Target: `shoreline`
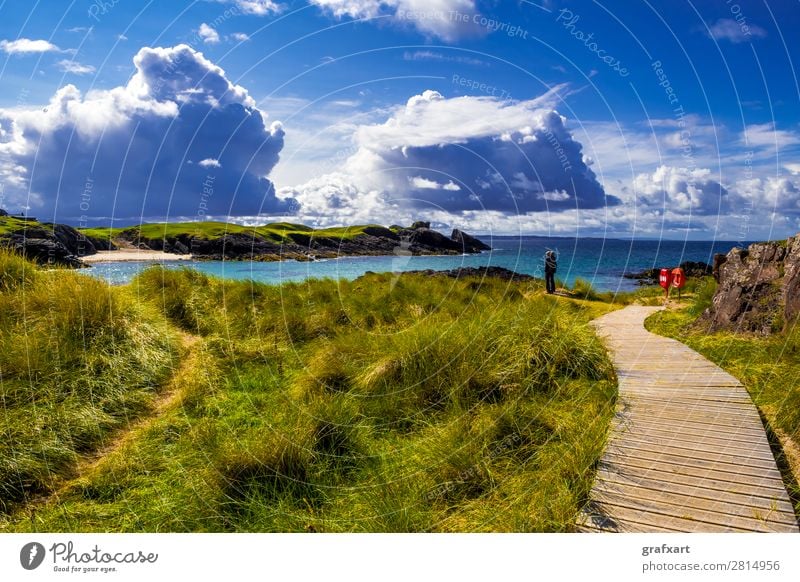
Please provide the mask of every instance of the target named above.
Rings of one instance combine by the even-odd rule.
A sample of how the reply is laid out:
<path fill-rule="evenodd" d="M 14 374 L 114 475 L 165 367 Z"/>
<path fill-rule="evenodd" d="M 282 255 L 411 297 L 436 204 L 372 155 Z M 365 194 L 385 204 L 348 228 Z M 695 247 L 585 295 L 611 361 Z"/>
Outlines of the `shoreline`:
<path fill-rule="evenodd" d="M 172 253 L 167 253 L 159 251 L 131 249 L 121 249 L 110 251 L 97 251 L 96 254 L 80 257 L 80 260 L 87 264 L 115 262 L 163 262 L 190 261 L 194 260 L 192 255 L 184 255 Z"/>

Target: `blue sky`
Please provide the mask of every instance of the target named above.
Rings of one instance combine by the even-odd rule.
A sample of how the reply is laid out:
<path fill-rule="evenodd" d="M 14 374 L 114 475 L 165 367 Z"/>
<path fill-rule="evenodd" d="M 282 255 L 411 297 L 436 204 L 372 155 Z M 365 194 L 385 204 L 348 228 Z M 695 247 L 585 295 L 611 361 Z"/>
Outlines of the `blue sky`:
<path fill-rule="evenodd" d="M 241 0 L 152 2 L 128 0 L 10 2 L 0 2 L 0 207 L 75 224 L 128 224 L 144 220 L 228 218 L 246 223 L 288 219 L 315 225 L 407 222 L 425 217 L 444 229 L 455 226 L 478 232 L 744 240 L 784 237 L 800 231 L 800 85 L 798 81 L 800 4 L 797 0 L 497 1 L 465 0 L 323 0 L 299 1 Z"/>

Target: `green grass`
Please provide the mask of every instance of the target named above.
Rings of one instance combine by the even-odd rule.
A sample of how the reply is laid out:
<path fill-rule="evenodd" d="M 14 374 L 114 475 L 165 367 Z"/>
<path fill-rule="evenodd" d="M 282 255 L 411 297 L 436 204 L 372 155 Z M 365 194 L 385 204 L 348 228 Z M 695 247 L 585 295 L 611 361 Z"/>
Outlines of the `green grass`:
<path fill-rule="evenodd" d="M 10 215 L 8 216 L 0 216 L 0 236 L 5 236 L 25 230 L 26 227 L 33 226 L 40 226 L 41 223 L 34 221 L 28 221 Z"/>
<path fill-rule="evenodd" d="M 113 289 L 96 279 L 68 270 L 39 271 L 33 264 L 7 252 L 0 252 L 0 400 L 3 414 L 0 418 L 0 510 L 52 489 L 54 484 L 74 471 L 78 458 L 103 444 L 112 431 L 146 410 L 154 394 L 169 372 L 173 357 L 173 333 L 156 311 L 138 301 L 125 289 Z"/>
<path fill-rule="evenodd" d="M 354 281 L 315 280 L 274 286 L 215 279 L 190 270 L 148 269 L 126 288 L 111 290 L 146 314 L 158 313 L 173 332 L 196 335 L 196 344 L 168 382 L 175 400 L 89 469 L 65 485 L 49 503 L 21 505 L 0 519 L 0 527 L 9 531 L 570 531 L 591 486 L 595 463 L 603 450 L 616 392 L 612 366 L 587 323 L 593 317 L 614 308 L 604 303 L 543 296 L 540 283 L 511 283 L 495 280 L 373 275 Z M 8 447 L 21 449 L 14 438 Z"/>
<path fill-rule="evenodd" d="M 333 238 L 340 240 L 350 240 L 365 233 L 365 229 L 376 229 L 389 230 L 377 225 L 369 225 L 316 229 L 303 225 L 282 222 L 253 227 L 223 222 L 206 221 L 206 222 L 172 223 L 160 223 L 144 224 L 136 226 L 111 228 L 99 227 L 78 229 L 90 238 L 115 240 L 121 238 L 132 240 L 139 238 L 150 240 L 170 239 L 181 237 L 191 237 L 207 240 L 217 239 L 227 234 L 241 234 L 260 237 L 277 242 L 293 241 L 293 237 L 306 236 Z"/>
<path fill-rule="evenodd" d="M 746 387 L 765 420 L 770 431 L 774 431 L 784 450 L 777 460 L 786 469 L 790 468 L 794 473 L 788 484 L 798 510 L 800 510 L 800 489 L 797 485 L 800 475 L 799 455 L 800 447 L 800 327 L 796 324 L 783 333 L 777 333 L 768 337 L 724 332 L 710 333 L 697 319 L 709 305 L 715 287 L 712 279 L 699 288 L 696 300 L 684 309 L 656 313 L 646 320 L 646 327 L 651 331 L 680 340 L 737 377 Z"/>

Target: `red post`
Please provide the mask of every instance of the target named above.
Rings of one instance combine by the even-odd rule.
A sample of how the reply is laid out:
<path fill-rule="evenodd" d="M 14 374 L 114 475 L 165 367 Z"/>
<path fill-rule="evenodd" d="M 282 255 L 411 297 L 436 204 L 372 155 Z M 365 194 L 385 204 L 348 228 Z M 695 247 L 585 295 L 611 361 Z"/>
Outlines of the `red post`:
<path fill-rule="evenodd" d="M 660 271 L 659 281 L 659 285 L 664 289 L 665 293 L 665 300 L 668 299 L 670 286 L 672 283 L 672 272 L 666 268 L 662 268 Z"/>
<path fill-rule="evenodd" d="M 685 286 L 686 278 L 683 269 L 679 268 L 676 268 L 671 271 L 671 285 L 678 289 L 678 296 L 680 301 L 681 293 L 681 289 Z"/>

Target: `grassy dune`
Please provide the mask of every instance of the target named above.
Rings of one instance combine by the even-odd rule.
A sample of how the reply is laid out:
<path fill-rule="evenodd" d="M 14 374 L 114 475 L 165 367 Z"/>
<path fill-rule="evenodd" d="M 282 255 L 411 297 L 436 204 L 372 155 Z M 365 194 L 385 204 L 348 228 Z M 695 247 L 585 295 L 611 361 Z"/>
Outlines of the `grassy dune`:
<path fill-rule="evenodd" d="M 172 331 L 154 309 L 138 301 L 126 289 L 112 289 L 100 281 L 66 270 L 42 272 L 32 264 L 14 255 L 0 252 L 0 400 L 2 407 L 0 418 L 0 512 L 16 503 L 51 490 L 59 480 L 73 473 L 79 456 L 100 446 L 114 429 L 125 425 L 129 418 L 145 411 L 160 383 L 169 373 L 174 353 Z"/>
<path fill-rule="evenodd" d="M 709 278 L 699 290 L 693 302 L 681 310 L 660 312 L 647 319 L 646 326 L 650 331 L 680 340 L 735 376 L 745 385 L 766 422 L 771 438 L 782 446 L 778 453 L 778 461 L 785 473 L 784 477 L 796 506 L 800 511 L 800 487 L 796 484 L 800 478 L 800 325 L 796 324 L 786 332 L 763 337 L 725 332 L 710 333 L 697 319 L 709 305 L 715 287 L 713 279 Z"/>
<path fill-rule="evenodd" d="M 540 284 L 375 274 L 352 282 L 320 280 L 274 286 L 214 279 L 190 270 L 148 269 L 127 287 L 111 289 L 78 273 L 44 273 L 8 256 L 2 266 L 3 301 L 25 301 L 26 309 L 12 327 L 3 326 L 3 342 L 40 341 L 36 371 L 54 365 L 47 354 L 64 354 L 58 369 L 32 375 L 21 356 L 1 361 L 4 396 L 12 385 L 25 395 L 6 400 L 3 420 L 4 498 L 25 471 L 36 473 L 39 485 L 22 491 L 52 492 L 48 500 L 21 503 L 17 493 L 0 516 L 0 529 L 15 531 L 569 531 L 591 485 L 594 464 L 603 449 L 615 394 L 613 371 L 602 347 L 586 325 L 589 319 L 614 307 L 602 303 L 543 296 Z M 54 312 L 35 297 L 61 297 L 69 290 L 71 308 Z M 45 450 L 56 437 L 65 442 L 59 462 L 50 461 Z M 41 448 L 40 462 L 27 469 L 21 453 Z M 63 438 L 55 409 L 76 423 Z M 191 346 L 172 368 L 178 335 Z M 115 431 L 124 416 L 143 418 L 129 430 Z M 95 462 L 89 452 L 114 435 Z M 147 405 L 158 390 L 167 395 L 153 409 Z M 28 424 L 50 425 L 45 439 Z M 58 373 L 70 380 L 65 384 L 48 380 Z"/>

